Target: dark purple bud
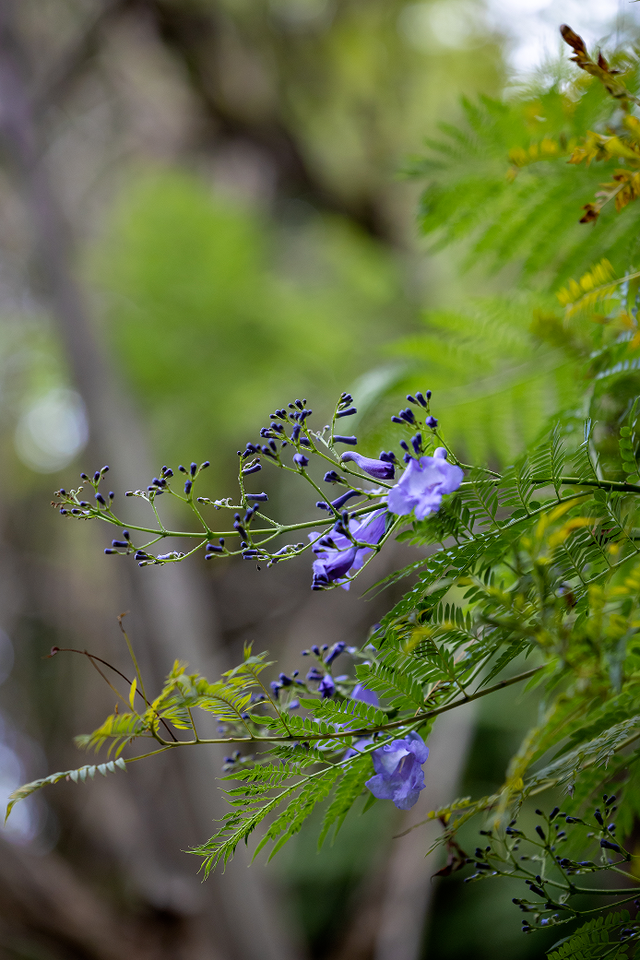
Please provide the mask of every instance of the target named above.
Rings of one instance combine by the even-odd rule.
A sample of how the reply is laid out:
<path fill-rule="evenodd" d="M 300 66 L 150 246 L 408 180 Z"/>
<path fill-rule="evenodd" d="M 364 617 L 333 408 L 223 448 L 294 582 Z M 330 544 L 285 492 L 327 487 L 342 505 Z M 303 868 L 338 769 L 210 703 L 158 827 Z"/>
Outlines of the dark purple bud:
<path fill-rule="evenodd" d="M 420 455 L 422 447 L 422 435 L 419 433 L 413 437 L 411 442 L 415 453 L 418 457 Z"/>
<path fill-rule="evenodd" d="M 416 395 L 416 399 L 420 405 L 421 405 L 426 408 L 427 404 L 423 395 L 421 392 L 417 392 Z"/>
<path fill-rule="evenodd" d="M 350 407 L 340 411 L 336 414 L 336 418 L 340 418 L 353 415 L 357 413 L 357 409 L 354 407 Z"/>
<path fill-rule="evenodd" d="M 62 515 L 66 515 L 68 512 L 68 510 L 64 508 L 60 508 L 59 513 Z"/>
<path fill-rule="evenodd" d="M 338 482 L 344 482 L 343 478 L 339 476 L 335 470 L 331 470 L 326 473 L 323 478 L 325 482 L 333 483 Z"/>
<path fill-rule="evenodd" d="M 317 501 L 316 503 L 316 507 L 321 510 L 330 511 L 330 508 L 326 501 Z"/>
<path fill-rule="evenodd" d="M 106 502 L 104 498 L 101 493 L 96 493 L 95 495 L 95 499 L 101 504 L 105 506 L 106 506 Z"/>
<path fill-rule="evenodd" d="M 425 425 L 431 429 L 435 429 L 438 424 L 438 420 L 430 415 L 425 420 Z"/>
<path fill-rule="evenodd" d="M 401 440 L 400 443 L 401 448 L 407 452 L 409 452 L 409 447 L 405 440 Z"/>
<path fill-rule="evenodd" d="M 406 408 L 401 410 L 399 414 L 400 418 L 404 421 L 411 424 L 415 424 L 415 417 L 412 410 L 410 408 Z"/>
<path fill-rule="evenodd" d="M 615 852 L 622 853 L 622 848 L 617 844 L 605 839 L 600 839 L 600 847 L 602 848 L 609 849 Z"/>
<path fill-rule="evenodd" d="M 83 481 L 88 482 L 89 480 L 89 478 L 87 474 L 85 473 L 81 473 L 80 476 Z"/>
<path fill-rule="evenodd" d="M 397 416 L 396 417 L 395 415 L 391 417 L 391 422 L 398 424 L 402 424 L 405 422 Z"/>
<path fill-rule="evenodd" d="M 285 674 L 281 672 L 279 675 L 279 681 L 283 687 L 289 686 L 293 683 L 292 679 Z"/>
<path fill-rule="evenodd" d="M 307 681 L 313 682 L 322 680 L 324 676 L 324 673 L 314 666 L 308 672 L 306 676 Z"/>
<path fill-rule="evenodd" d="M 311 648 L 312 652 L 317 656 L 321 655 L 320 654 L 320 650 L 318 645 L 314 644 Z"/>
<path fill-rule="evenodd" d="M 101 476 L 99 471 L 94 472 L 94 476 L 93 480 L 95 484 L 96 483 L 100 480 Z"/>
<path fill-rule="evenodd" d="M 335 434 L 333 438 L 334 442 L 338 442 L 350 445 L 356 445 L 358 441 L 355 436 L 348 436 L 336 435 Z"/>
<path fill-rule="evenodd" d="M 559 806 L 555 806 L 551 812 L 549 816 L 550 821 L 554 820 L 557 815 L 559 814 L 560 810 Z"/>
<path fill-rule="evenodd" d="M 210 461 L 206 460 L 208 461 L 204 461 L 201 465 L 201 469 L 207 469 L 210 465 Z"/>
<path fill-rule="evenodd" d="M 594 812 L 594 816 L 597 822 L 602 826 L 604 825 L 603 817 L 602 816 L 601 812 L 597 807 Z"/>
<path fill-rule="evenodd" d="M 219 539 L 219 544 L 222 546 L 224 546 L 225 542 L 225 539 L 221 537 Z"/>
<path fill-rule="evenodd" d="M 381 451 L 379 458 L 381 460 L 390 463 L 395 463 L 396 459 L 395 454 L 391 451 L 387 452 Z"/>
<path fill-rule="evenodd" d="M 331 698 L 335 692 L 335 684 L 333 679 L 329 674 L 325 674 L 320 683 L 318 689 L 318 691 L 323 698 Z"/>
<path fill-rule="evenodd" d="M 546 837 L 542 828 L 540 825 L 537 825 L 535 829 L 537 834 L 539 835 L 543 842 L 546 842 Z"/>
<path fill-rule="evenodd" d="M 129 547 L 129 545 L 126 541 L 112 540 L 112 547 L 116 548 L 125 549 Z"/>
<path fill-rule="evenodd" d="M 116 554 L 117 552 L 116 550 L 109 548 L 105 548 L 104 551 L 105 554 Z"/>
<path fill-rule="evenodd" d="M 130 534 L 128 530 L 123 530 L 122 533 L 123 538 L 128 541 L 130 540 Z"/>
<path fill-rule="evenodd" d="M 299 424 L 295 424 L 292 430 L 291 441 L 295 443 L 298 439 L 300 435 L 301 431 L 301 427 Z"/>
<path fill-rule="evenodd" d="M 336 509 L 340 509 L 348 500 L 354 497 L 361 495 L 361 491 L 355 490 L 349 490 L 331 502 L 332 506 Z"/>
<path fill-rule="evenodd" d="M 106 465 L 102 467 L 100 473 L 103 474 L 104 474 L 109 471 L 109 467 L 110 466 Z"/>
<path fill-rule="evenodd" d="M 326 656 L 324 660 L 325 664 L 330 665 L 344 650 L 346 646 L 346 642 L 340 641 L 333 645 Z"/>
<path fill-rule="evenodd" d="M 256 463 L 251 466 L 243 468 L 242 473 L 243 475 L 247 475 L 259 472 L 262 468 L 261 463 Z"/>
<path fill-rule="evenodd" d="M 219 546 L 208 543 L 206 546 L 206 551 L 212 553 L 216 553 L 220 554 L 224 552 L 223 548 Z"/>
<path fill-rule="evenodd" d="M 245 498 L 248 500 L 252 500 L 261 502 L 265 502 L 269 499 L 266 493 L 262 492 L 262 493 L 253 494 L 247 493 Z"/>
<path fill-rule="evenodd" d="M 301 469 L 307 466 L 310 460 L 304 455 L 300 453 L 296 453 L 293 458 L 294 463 Z"/>
<path fill-rule="evenodd" d="M 187 472 L 186 468 L 183 465 L 179 465 L 179 471 L 186 474 Z"/>
<path fill-rule="evenodd" d="M 255 549 L 245 549 L 242 553 L 243 559 L 253 559 L 259 556 L 259 551 Z"/>
<path fill-rule="evenodd" d="M 197 472 L 197 464 L 193 461 L 190 466 L 190 471 L 191 477 L 195 477 L 195 476 Z"/>
<path fill-rule="evenodd" d="M 64 488 L 60 488 L 59 492 L 58 490 L 58 495 L 63 497 L 66 496 L 66 491 Z"/>
<path fill-rule="evenodd" d="M 114 491 L 109 491 L 108 496 L 109 500 L 111 501 L 115 498 L 115 494 Z"/>
<path fill-rule="evenodd" d="M 191 491 L 192 487 L 192 481 L 190 480 L 186 480 L 184 486 L 184 494 L 189 495 Z"/>

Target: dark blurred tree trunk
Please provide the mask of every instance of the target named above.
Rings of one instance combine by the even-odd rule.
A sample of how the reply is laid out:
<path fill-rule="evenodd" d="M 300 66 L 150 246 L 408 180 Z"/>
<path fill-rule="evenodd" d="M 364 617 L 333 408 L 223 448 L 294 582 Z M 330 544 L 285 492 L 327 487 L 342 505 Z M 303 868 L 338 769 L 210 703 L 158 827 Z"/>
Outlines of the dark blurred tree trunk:
<path fill-rule="evenodd" d="M 36 287 L 56 325 L 68 359 L 70 372 L 86 404 L 91 430 L 90 455 L 98 463 L 110 462 L 116 473 L 132 482 L 147 483 L 153 471 L 143 432 L 96 337 L 72 269 L 72 246 L 67 225 L 55 200 L 43 154 L 44 149 L 29 96 L 29 58 L 15 27 L 13 2 L 3 0 L 0 4 L 0 136 L 7 160 L 19 182 L 32 233 Z M 213 820 L 221 815 L 224 803 L 214 777 L 222 759 L 218 751 L 185 750 L 169 766 L 171 777 L 177 781 L 185 808 L 173 809 L 145 792 L 140 775 L 133 778 L 138 787 L 128 796 L 127 778 L 113 779 L 109 792 L 117 808 L 99 823 L 124 864 L 135 864 L 134 884 L 155 910 L 178 916 L 182 911 L 174 890 L 192 882 L 198 861 L 176 856 L 184 833 L 178 826 L 189 817 L 192 839 L 206 839 L 213 831 Z M 260 871 L 243 869 L 240 859 L 224 874 L 211 877 L 195 915 L 183 914 L 181 924 L 198 928 L 197 936 L 184 935 L 190 942 L 189 959 L 286 960 L 295 955 L 276 904 L 270 898 Z M 194 668 L 214 674 L 219 670 L 211 607 L 195 576 L 177 566 L 167 578 L 135 571 L 129 586 L 145 633 L 136 638 L 156 680 L 165 674 L 176 654 L 190 661 Z M 136 850 L 116 849 L 124 837 L 117 810 L 122 801 L 130 816 L 130 834 Z M 180 945 L 159 936 L 154 957 L 184 956 Z M 108 953 L 97 954 L 87 947 L 84 955 L 108 958 Z"/>

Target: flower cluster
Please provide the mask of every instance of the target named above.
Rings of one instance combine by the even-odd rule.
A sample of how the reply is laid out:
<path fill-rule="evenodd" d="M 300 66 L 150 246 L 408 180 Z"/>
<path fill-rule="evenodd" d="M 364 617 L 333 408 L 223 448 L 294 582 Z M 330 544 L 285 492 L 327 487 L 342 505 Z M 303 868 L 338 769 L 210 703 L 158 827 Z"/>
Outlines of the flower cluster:
<path fill-rule="evenodd" d="M 93 479 L 82 473 L 83 483 L 93 488 L 94 504 L 81 498 L 82 490 L 57 490 L 58 508 L 63 516 L 103 520 L 121 529 L 104 553 L 132 555 L 140 566 L 178 562 L 204 548 L 205 560 L 235 556 L 270 566 L 310 549 L 314 552 L 312 590 L 341 586 L 348 591 L 352 577 L 378 552 L 397 525 L 397 518 L 413 515 L 420 521 L 439 510 L 444 496 L 457 490 L 463 479 L 462 468 L 448 461 L 445 446 L 436 447 L 438 422 L 429 412 L 431 391 L 406 396 L 410 405 L 391 420 L 410 432 L 408 440 L 401 439 L 402 462 L 393 451 L 382 451 L 377 459 L 352 450 L 341 452 L 336 445 L 357 446 L 357 436 L 337 433 L 339 422 L 358 413 L 350 393 L 341 393 L 331 422 L 318 432 L 309 428 L 312 412 L 305 399 L 297 399 L 271 413 L 268 425 L 261 428 L 259 440 L 238 451 L 240 499 L 235 505 L 230 497 L 215 500 L 195 495 L 195 485 L 210 461 L 178 467 L 178 476 L 165 464 L 145 489 L 126 491 L 125 496 L 142 498 L 153 508 L 158 528 L 128 524 L 114 513 L 114 492 L 104 495 L 99 488 L 109 467 L 96 472 Z M 280 524 L 265 513 L 268 493 L 246 491 L 245 484 L 268 463 L 301 476 L 318 493 L 322 493 L 310 467 L 312 456 L 334 465 L 324 473 L 324 482 L 348 488 L 334 499 L 316 500 L 316 507 L 325 513 L 320 529 L 308 534 L 308 542 L 275 544 L 283 535 L 311 525 L 307 523 Z M 175 532 L 165 529 L 155 502 L 164 494 L 178 499 L 192 511 L 200 530 Z M 170 537 L 196 539 L 194 548 L 157 553 L 149 548 Z M 210 508 L 234 512 L 225 529 L 214 530 L 205 513 Z M 361 485 L 370 478 L 377 482 L 376 486 Z M 176 483 L 180 472 L 185 476 L 179 487 Z"/>

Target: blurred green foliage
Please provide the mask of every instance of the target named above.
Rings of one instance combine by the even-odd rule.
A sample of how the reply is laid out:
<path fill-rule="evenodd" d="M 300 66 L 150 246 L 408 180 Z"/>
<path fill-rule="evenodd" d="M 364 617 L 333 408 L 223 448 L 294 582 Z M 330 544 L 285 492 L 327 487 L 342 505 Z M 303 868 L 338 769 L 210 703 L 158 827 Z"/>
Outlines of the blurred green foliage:
<path fill-rule="evenodd" d="M 309 215 L 301 204 L 303 216 L 296 222 L 278 226 L 255 211 L 221 200 L 203 181 L 174 169 L 135 177 L 121 194 L 110 232 L 94 255 L 93 270 L 99 284 L 107 292 L 105 316 L 107 331 L 128 379 L 149 416 L 156 448 L 167 459 L 211 458 L 220 471 L 234 468 L 228 452 L 257 432 L 272 408 L 294 395 L 312 398 L 320 416 L 327 416 L 341 390 L 374 361 L 379 346 L 399 329 L 407 329 L 415 309 L 403 291 L 402 268 L 394 256 L 342 219 Z"/>

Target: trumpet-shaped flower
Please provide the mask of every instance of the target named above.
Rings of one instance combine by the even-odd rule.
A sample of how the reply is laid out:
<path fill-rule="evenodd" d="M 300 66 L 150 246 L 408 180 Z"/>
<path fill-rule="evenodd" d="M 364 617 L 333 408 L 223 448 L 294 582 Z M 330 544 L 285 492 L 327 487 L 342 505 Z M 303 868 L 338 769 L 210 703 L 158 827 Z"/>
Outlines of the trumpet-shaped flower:
<path fill-rule="evenodd" d="M 402 516 L 407 515 L 414 511 L 416 518 L 420 520 L 439 510 L 443 495 L 454 492 L 460 485 L 464 476 L 461 468 L 446 461 L 447 451 L 441 447 L 435 450 L 433 457 L 425 456 L 419 459 L 410 458 L 406 469 L 399 481 L 389 492 L 388 507 L 390 512 Z"/>
<path fill-rule="evenodd" d="M 361 568 L 365 558 L 371 551 L 371 546 L 356 546 L 348 536 L 333 529 L 331 533 L 317 541 L 312 548 L 317 557 L 313 565 L 313 575 L 312 589 L 322 589 L 334 581 L 348 591 L 350 584 L 345 578 L 347 574 Z M 349 531 L 352 537 L 361 543 L 375 545 L 381 540 L 385 532 L 386 510 L 382 509 L 361 518 L 352 518 L 349 522 Z M 317 532 L 309 533 L 309 538 L 313 540 L 318 537 Z"/>
<path fill-rule="evenodd" d="M 411 732 L 403 738 L 384 745 L 371 754 L 376 775 L 368 780 L 365 784 L 377 799 L 391 799 L 396 807 L 403 810 L 409 809 L 417 802 L 420 792 L 425 786 L 422 765 L 427 759 L 429 751 L 421 737 L 416 732 Z"/>
<path fill-rule="evenodd" d="M 365 473 L 377 479 L 393 479 L 395 474 L 394 463 L 385 460 L 370 458 L 362 455 L 354 451 L 345 452 L 341 457 L 341 461 L 353 461 Z"/>

